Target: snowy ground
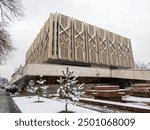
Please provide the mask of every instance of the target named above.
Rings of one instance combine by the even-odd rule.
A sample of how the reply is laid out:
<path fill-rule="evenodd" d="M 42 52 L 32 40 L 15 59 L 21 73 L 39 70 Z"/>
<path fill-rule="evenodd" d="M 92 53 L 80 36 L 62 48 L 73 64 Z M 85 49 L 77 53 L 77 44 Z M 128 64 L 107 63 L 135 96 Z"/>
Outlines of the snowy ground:
<path fill-rule="evenodd" d="M 14 100 L 16 104 L 23 113 L 59 113 L 59 112 L 64 110 L 65 106 L 65 103 L 63 102 L 58 101 L 54 99 L 49 99 L 40 97 L 40 100 L 44 102 L 39 103 L 34 101 L 37 101 L 37 96 L 33 96 L 32 98 L 29 98 L 26 96 L 23 97 L 13 97 L 13 101 Z M 71 111 L 75 112 L 76 113 L 96 113 L 97 111 L 92 110 L 77 106 L 72 104 L 68 104 L 68 110 Z"/>
<path fill-rule="evenodd" d="M 45 102 L 43 102 L 39 103 L 34 101 L 37 101 L 37 96 L 34 96 L 31 98 L 26 97 L 28 96 L 18 97 L 16 94 L 14 98 L 12 95 L 14 101 L 23 113 L 57 113 L 64 110 L 65 105 L 64 100 L 56 99 L 49 99 L 40 97 L 40 100 Z M 118 112 L 116 113 L 127 112 L 131 112 L 129 111 L 122 110 L 115 108 L 110 108 L 106 106 L 96 105 L 92 105 L 84 103 L 79 102 L 75 104 L 77 105 L 73 105 L 71 102 L 68 106 L 68 110 L 77 113 L 88 113 L 107 112 L 111 113 Z M 127 102 L 123 104 L 127 104 L 131 106 L 134 105 L 134 106 L 137 105 L 137 107 L 144 107 L 149 108 L 150 104 L 150 98 L 146 98 L 130 96 L 124 96 L 122 99 Z M 119 102 L 115 102 L 116 104 Z"/>
<path fill-rule="evenodd" d="M 150 98 L 137 97 L 131 96 L 123 96 L 122 99 L 126 101 L 140 102 L 146 103 L 150 103 Z"/>
<path fill-rule="evenodd" d="M 131 96 L 124 96 L 123 95 L 122 100 L 127 102 L 131 104 L 133 104 L 145 106 L 149 106 L 150 104 L 150 98 L 137 97 Z"/>

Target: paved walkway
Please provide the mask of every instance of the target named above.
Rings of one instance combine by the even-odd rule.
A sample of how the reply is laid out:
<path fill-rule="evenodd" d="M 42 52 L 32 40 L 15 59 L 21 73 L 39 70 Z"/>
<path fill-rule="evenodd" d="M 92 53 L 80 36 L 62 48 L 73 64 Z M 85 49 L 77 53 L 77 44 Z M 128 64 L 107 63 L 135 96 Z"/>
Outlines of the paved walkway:
<path fill-rule="evenodd" d="M 9 94 L 6 94 L 5 89 L 0 89 L 0 113 L 20 113 L 21 112 L 12 99 L 10 95 L 9 97 Z"/>
<path fill-rule="evenodd" d="M 6 97 L 5 89 L 0 89 L 0 113 L 9 113 L 9 109 L 7 95 Z"/>

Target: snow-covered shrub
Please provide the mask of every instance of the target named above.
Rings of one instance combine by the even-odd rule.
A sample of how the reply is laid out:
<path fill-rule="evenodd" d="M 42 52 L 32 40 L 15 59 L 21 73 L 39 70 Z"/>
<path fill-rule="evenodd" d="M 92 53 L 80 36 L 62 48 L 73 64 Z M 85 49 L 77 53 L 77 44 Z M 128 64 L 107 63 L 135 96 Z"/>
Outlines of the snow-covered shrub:
<path fill-rule="evenodd" d="M 43 77 L 41 74 L 40 79 L 41 80 L 37 80 L 35 83 L 33 80 L 30 80 L 28 86 L 27 87 L 27 91 L 29 95 L 29 97 L 31 97 L 33 93 L 38 95 L 38 102 L 40 102 L 40 96 L 48 97 L 47 96 L 47 92 L 48 86 L 47 86 L 43 84 L 47 81 L 42 79 Z"/>
<path fill-rule="evenodd" d="M 32 94 L 35 93 L 35 87 L 34 89 L 35 82 L 32 80 L 30 80 L 27 87 L 27 91 L 30 99 L 31 96 L 32 98 Z"/>
<path fill-rule="evenodd" d="M 78 80 L 77 81 L 77 77 L 73 76 L 73 72 L 74 71 L 70 72 L 68 67 L 67 66 L 66 72 L 62 71 L 63 75 L 64 76 L 60 76 L 60 78 L 56 81 L 58 82 L 62 85 L 60 87 L 57 91 L 57 95 L 58 94 L 60 98 L 66 99 L 65 108 L 66 113 L 68 110 L 67 106 L 68 102 L 68 100 L 75 101 L 73 102 L 78 101 L 79 101 L 79 97 L 83 94 L 82 89 L 83 91 L 83 85 L 85 84 L 77 84 Z"/>
<path fill-rule="evenodd" d="M 45 94 L 46 92 L 47 94 L 47 87 L 44 86 L 44 84 L 46 81 L 47 80 L 43 80 L 43 76 L 41 74 L 40 76 L 40 80 L 38 80 L 35 82 L 39 84 L 37 85 L 35 93 L 38 95 L 38 102 L 40 102 L 40 96 L 44 96 Z"/>

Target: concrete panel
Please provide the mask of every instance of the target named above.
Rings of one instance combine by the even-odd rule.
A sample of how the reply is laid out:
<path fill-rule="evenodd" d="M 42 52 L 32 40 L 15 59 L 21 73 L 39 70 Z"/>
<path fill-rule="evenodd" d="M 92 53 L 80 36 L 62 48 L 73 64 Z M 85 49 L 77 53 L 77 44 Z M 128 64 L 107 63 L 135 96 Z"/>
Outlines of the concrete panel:
<path fill-rule="evenodd" d="M 149 80 L 150 82 L 150 71 L 137 71 L 133 70 L 117 69 L 113 70 L 107 69 L 105 67 L 105 69 L 98 67 L 87 67 L 73 66 L 67 65 L 49 64 L 28 64 L 23 67 L 23 73 L 14 75 L 12 78 L 12 82 L 14 82 L 20 79 L 24 76 L 30 75 L 33 76 L 37 76 L 41 75 L 48 76 L 58 76 L 62 75 L 62 70 L 64 70 L 65 71 L 68 66 L 70 71 L 74 71 L 74 75 L 78 77 L 100 77 L 117 78 L 128 79 L 145 80 Z"/>
<path fill-rule="evenodd" d="M 142 80 L 140 79 L 146 80 L 150 80 L 150 71 L 134 71 L 135 79 L 137 79 Z"/>
<path fill-rule="evenodd" d="M 82 67 L 72 66 L 62 65 L 46 64 L 27 64 L 25 67 L 24 71 L 24 75 L 37 75 L 54 76 L 58 76 L 62 74 L 62 70 L 66 71 L 66 67 L 70 67 L 69 68 L 70 71 L 74 71 L 74 75 L 80 77 L 110 77 L 110 70 L 108 69 L 93 68 L 87 67 Z"/>
<path fill-rule="evenodd" d="M 144 71 L 144 75 L 145 75 L 144 79 L 146 80 L 150 80 L 150 71 Z"/>
<path fill-rule="evenodd" d="M 115 78 L 121 78 L 130 79 L 134 79 L 134 75 L 132 70 L 122 70 L 118 69 L 120 70 L 112 70 L 112 77 Z"/>
<path fill-rule="evenodd" d="M 122 78 L 129 79 L 144 80 L 150 80 L 150 71 L 143 71 L 129 70 L 124 70 L 118 69 L 120 70 L 112 70 L 112 77 L 115 78 Z"/>
<path fill-rule="evenodd" d="M 106 69 L 98 68 L 99 72 L 99 76 L 97 77 L 111 77 L 111 70 L 110 69 Z"/>

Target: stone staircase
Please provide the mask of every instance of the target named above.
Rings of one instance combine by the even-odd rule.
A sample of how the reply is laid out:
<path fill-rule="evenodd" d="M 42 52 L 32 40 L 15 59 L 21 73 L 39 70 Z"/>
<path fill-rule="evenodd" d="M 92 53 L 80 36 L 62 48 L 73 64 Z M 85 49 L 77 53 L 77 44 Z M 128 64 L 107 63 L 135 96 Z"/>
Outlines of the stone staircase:
<path fill-rule="evenodd" d="M 121 97 L 126 95 L 130 94 L 130 89 L 119 89 L 119 86 L 117 85 L 104 85 L 102 86 L 94 86 L 93 89 L 89 90 L 86 90 L 85 95 L 89 96 L 93 96 L 91 97 L 99 99 L 112 100 L 121 100 Z"/>
<path fill-rule="evenodd" d="M 133 96 L 147 97 L 150 97 L 150 84 L 135 84 L 134 86 L 133 84 L 131 91 Z"/>

